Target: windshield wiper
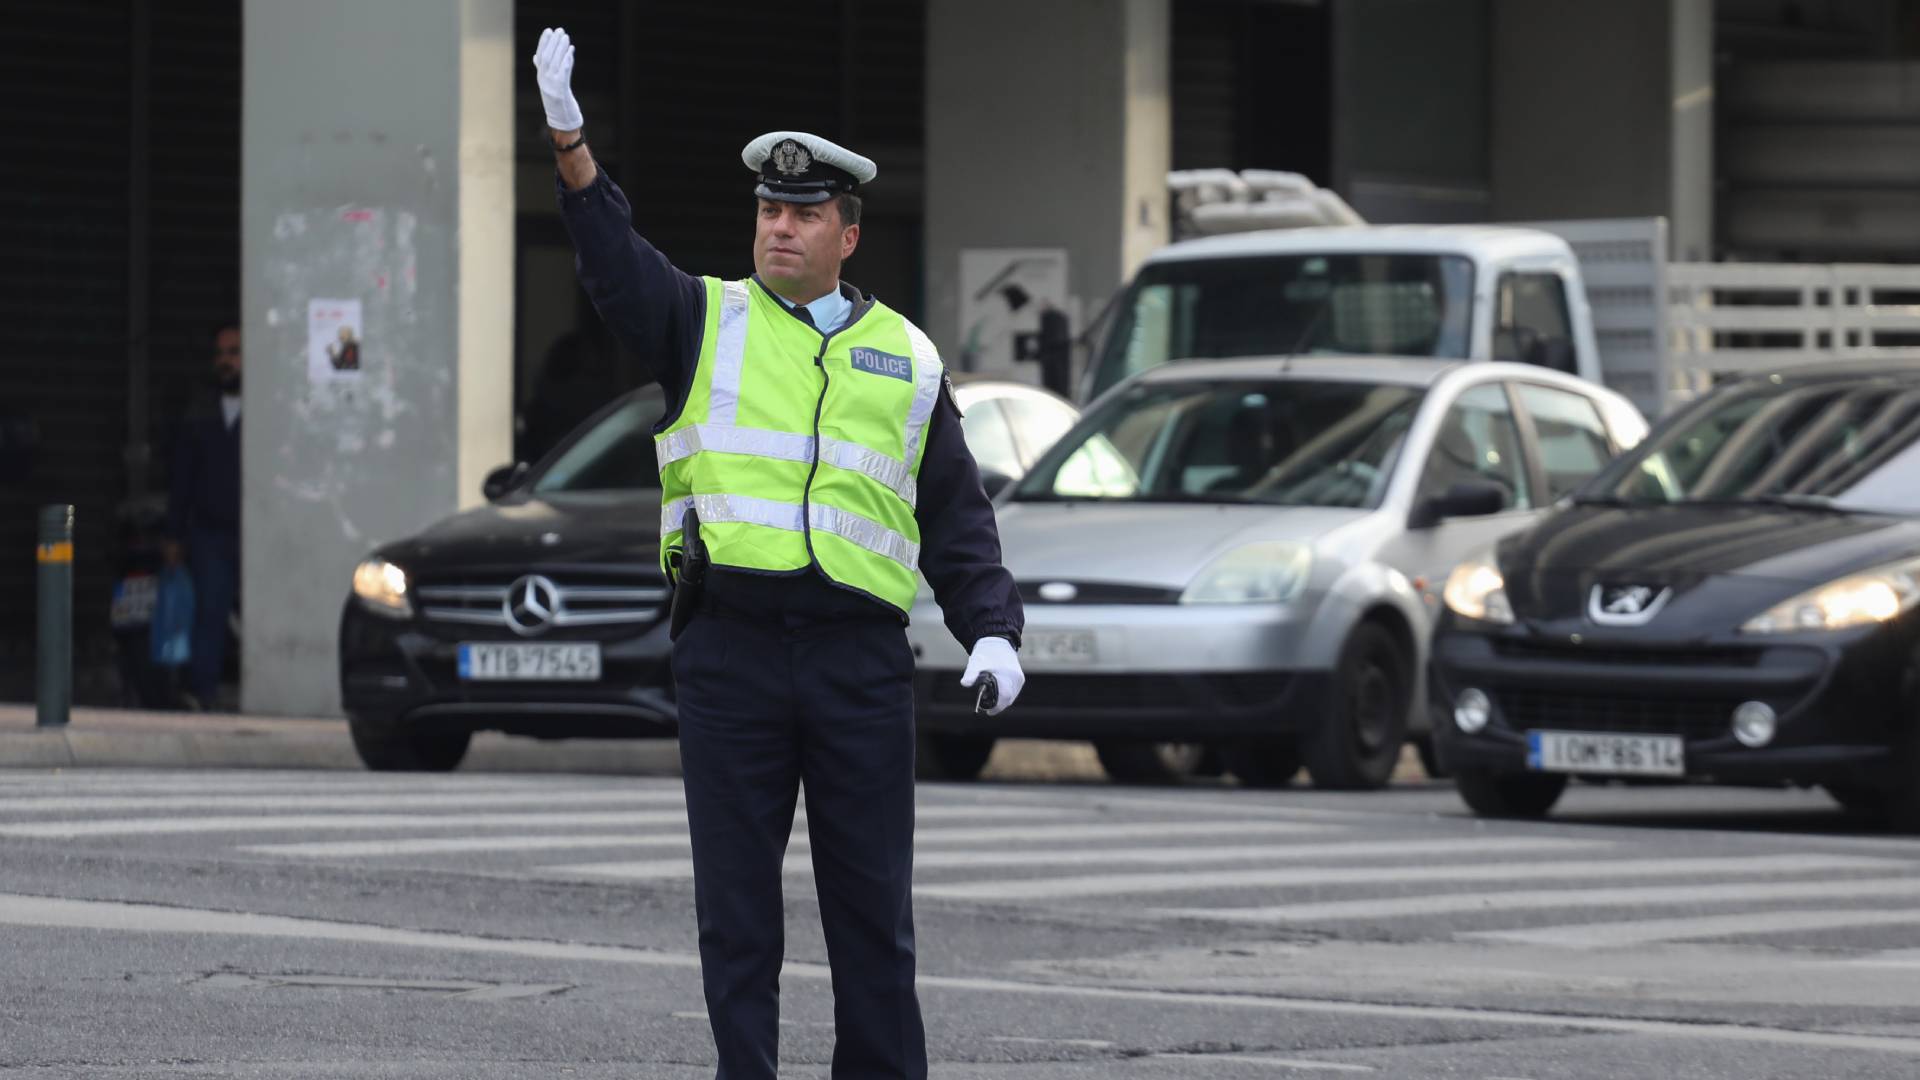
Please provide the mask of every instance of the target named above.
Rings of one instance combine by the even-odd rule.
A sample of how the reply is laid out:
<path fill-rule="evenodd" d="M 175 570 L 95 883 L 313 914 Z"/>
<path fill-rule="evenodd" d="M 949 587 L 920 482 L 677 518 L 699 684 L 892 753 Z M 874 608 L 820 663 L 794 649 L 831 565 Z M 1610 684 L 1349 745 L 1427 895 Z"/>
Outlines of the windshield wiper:
<path fill-rule="evenodd" d="M 1574 495 L 1570 497 L 1571 505 L 1617 508 L 1651 506 L 1659 504 L 1645 500 L 1629 499 L 1619 495 Z"/>

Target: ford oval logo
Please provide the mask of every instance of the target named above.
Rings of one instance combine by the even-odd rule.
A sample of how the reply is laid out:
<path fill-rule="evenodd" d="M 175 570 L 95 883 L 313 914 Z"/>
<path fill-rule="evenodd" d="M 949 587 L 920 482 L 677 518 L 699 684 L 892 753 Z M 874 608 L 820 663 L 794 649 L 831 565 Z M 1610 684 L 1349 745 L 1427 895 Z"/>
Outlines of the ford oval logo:
<path fill-rule="evenodd" d="M 1078 596 L 1078 590 L 1076 586 L 1070 583 L 1062 582 L 1051 582 L 1040 585 L 1038 592 L 1039 596 L 1044 600 L 1051 602 L 1064 603 L 1073 601 Z"/>

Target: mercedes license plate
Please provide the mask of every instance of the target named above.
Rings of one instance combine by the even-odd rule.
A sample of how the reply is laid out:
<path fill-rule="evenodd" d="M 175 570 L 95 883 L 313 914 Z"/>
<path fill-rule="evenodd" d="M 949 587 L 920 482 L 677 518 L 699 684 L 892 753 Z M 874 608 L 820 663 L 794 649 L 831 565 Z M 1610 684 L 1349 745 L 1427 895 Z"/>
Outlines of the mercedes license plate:
<path fill-rule="evenodd" d="M 579 643 L 464 643 L 459 646 L 458 660 L 459 674 L 463 680 L 489 681 L 595 681 L 601 677 L 600 644 L 593 642 Z"/>
<path fill-rule="evenodd" d="M 1677 736 L 1538 731 L 1529 731 L 1528 767 L 1533 770 L 1566 773 L 1679 777 L 1684 775 L 1683 740 Z"/>
<path fill-rule="evenodd" d="M 1021 652 L 1024 659 L 1037 663 L 1066 664 L 1090 664 L 1098 661 L 1094 632 L 1090 630 L 1068 631 L 1033 631 L 1023 635 Z"/>

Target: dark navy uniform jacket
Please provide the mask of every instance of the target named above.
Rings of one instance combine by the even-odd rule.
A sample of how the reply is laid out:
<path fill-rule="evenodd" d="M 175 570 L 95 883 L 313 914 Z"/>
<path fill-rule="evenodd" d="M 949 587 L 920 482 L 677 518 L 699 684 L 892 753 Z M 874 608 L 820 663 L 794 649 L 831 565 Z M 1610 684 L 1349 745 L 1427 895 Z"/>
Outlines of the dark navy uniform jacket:
<path fill-rule="evenodd" d="M 610 330 L 638 357 L 666 394 L 668 419 L 676 415 L 698 359 L 705 318 L 705 288 L 700 279 L 682 272 L 632 228 L 630 205 L 603 168 L 593 183 L 574 193 L 556 179 L 564 221 L 576 248 L 579 279 Z M 929 422 L 918 485 L 917 521 L 921 532 L 920 567 L 944 613 L 947 628 L 967 650 L 982 636 L 1002 636 L 1018 646 L 1025 617 L 1014 582 L 1003 566 L 994 515 L 960 425 L 960 412 L 948 391 Z M 711 573 L 707 594 L 718 605 L 797 626 L 843 619 L 893 615 L 892 609 L 866 595 L 832 585 L 816 570 L 780 576 L 744 571 Z M 857 305 L 860 296 L 843 283 L 842 288 Z"/>

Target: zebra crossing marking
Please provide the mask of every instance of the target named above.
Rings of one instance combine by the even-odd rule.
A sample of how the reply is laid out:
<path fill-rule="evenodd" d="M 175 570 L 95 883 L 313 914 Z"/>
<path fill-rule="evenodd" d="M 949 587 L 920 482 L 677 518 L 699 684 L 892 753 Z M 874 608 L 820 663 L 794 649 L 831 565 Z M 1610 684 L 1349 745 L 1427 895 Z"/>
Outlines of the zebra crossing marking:
<path fill-rule="evenodd" d="M 1904 861 L 1865 856 L 1829 855 L 1767 855 L 1696 858 L 1680 857 L 1574 861 L 1486 863 L 1433 866 L 1249 869 L 1188 873 L 1111 874 L 997 881 L 931 884 L 915 890 L 931 898 L 984 901 L 1063 899 L 1236 888 L 1290 888 L 1333 885 L 1396 884 L 1448 881 L 1506 881 L 1627 877 L 1674 877 L 1717 874 L 1760 873 L 1800 874 L 1831 871 L 1870 871 L 1909 866 Z"/>
<path fill-rule="evenodd" d="M 1920 910 L 1832 909 L 1750 912 L 1705 916 L 1564 925 L 1516 930 L 1459 933 L 1456 938 L 1580 949 L 1617 948 L 1718 937 L 1913 924 L 1920 923 Z"/>
<path fill-rule="evenodd" d="M 1606 842 L 1570 839 L 1518 837 L 1300 843 L 1296 844 L 1251 844 L 1202 847 L 1161 847 L 935 851 L 916 852 L 915 869 L 941 869 L 1125 864 L 1186 865 L 1214 862 L 1335 859 L 1365 858 L 1385 855 L 1539 851 L 1604 846 Z M 685 880 L 694 876 L 691 858 L 634 861 L 587 863 L 541 867 L 535 872 L 648 881 Z M 789 856 L 782 868 L 787 875 L 806 875 L 812 872 L 810 860 Z"/>
<path fill-rule="evenodd" d="M 1776 882 L 1733 882 L 1699 885 L 1556 889 L 1431 894 L 1238 908 L 1198 907 L 1157 909 L 1154 914 L 1250 923 L 1305 923 L 1567 908 L 1634 907 L 1819 899 L 1920 896 L 1920 877 Z"/>

